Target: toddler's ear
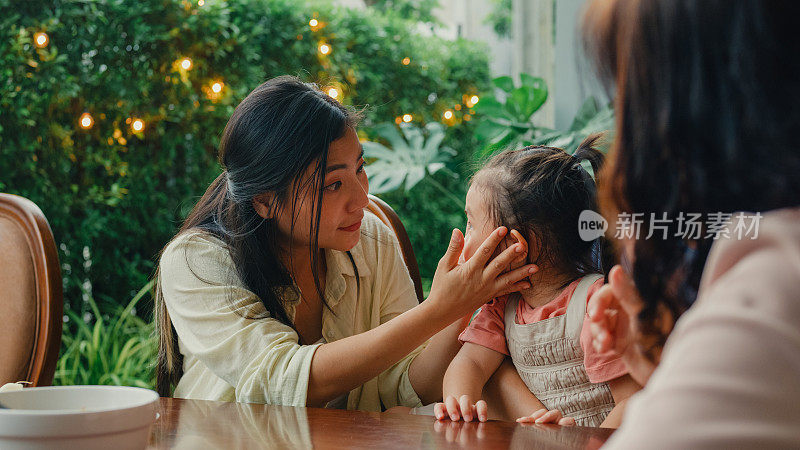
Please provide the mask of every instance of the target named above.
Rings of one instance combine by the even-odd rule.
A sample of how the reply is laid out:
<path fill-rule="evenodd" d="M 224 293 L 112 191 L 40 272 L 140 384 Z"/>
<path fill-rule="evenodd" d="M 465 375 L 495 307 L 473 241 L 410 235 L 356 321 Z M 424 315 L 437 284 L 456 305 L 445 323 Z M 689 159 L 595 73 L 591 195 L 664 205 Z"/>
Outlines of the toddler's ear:
<path fill-rule="evenodd" d="M 513 270 L 523 266 L 527 261 L 528 244 L 526 240 L 521 233 L 516 230 L 511 230 L 510 234 L 506 238 L 502 244 L 504 248 L 506 248 L 517 243 L 522 244 L 524 248 L 524 252 L 522 253 L 525 257 L 518 261 L 513 262 L 510 266 L 510 270 Z"/>

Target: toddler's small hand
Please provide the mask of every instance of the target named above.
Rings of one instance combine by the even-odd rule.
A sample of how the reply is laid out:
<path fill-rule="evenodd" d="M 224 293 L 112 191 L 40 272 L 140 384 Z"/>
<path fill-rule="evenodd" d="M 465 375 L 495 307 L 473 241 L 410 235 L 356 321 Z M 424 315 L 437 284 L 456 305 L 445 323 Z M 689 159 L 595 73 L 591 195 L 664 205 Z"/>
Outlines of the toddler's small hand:
<path fill-rule="evenodd" d="M 574 418 L 570 417 L 564 417 L 560 410 L 548 410 L 544 408 L 538 410 L 529 416 L 522 417 L 517 419 L 515 422 L 527 424 L 554 424 L 564 426 L 574 426 L 576 423 Z"/>
<path fill-rule="evenodd" d="M 463 420 L 467 422 L 477 419 L 481 422 L 486 422 L 488 415 L 488 408 L 486 402 L 482 400 L 473 403 L 471 398 L 467 395 L 462 395 L 458 400 L 453 396 L 448 396 L 443 403 L 437 403 L 434 407 L 434 414 L 437 420 L 444 420 L 448 418 L 453 421 Z"/>

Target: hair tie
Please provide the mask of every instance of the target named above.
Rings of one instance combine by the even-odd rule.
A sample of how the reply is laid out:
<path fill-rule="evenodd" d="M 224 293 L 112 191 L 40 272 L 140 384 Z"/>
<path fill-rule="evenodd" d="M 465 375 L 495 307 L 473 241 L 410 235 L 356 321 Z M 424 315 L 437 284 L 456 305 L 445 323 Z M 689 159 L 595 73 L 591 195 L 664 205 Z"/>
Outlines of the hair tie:
<path fill-rule="evenodd" d="M 232 199 L 235 200 L 235 196 L 233 182 L 230 175 L 230 171 L 229 173 L 227 169 L 223 171 L 223 173 L 225 178 L 226 186 L 227 196 Z"/>

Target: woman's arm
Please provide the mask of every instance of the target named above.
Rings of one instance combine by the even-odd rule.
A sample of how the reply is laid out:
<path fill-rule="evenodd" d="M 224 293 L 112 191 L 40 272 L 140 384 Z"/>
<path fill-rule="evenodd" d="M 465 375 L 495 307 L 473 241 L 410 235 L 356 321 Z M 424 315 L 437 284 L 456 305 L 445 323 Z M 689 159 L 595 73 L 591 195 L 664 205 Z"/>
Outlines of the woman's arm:
<path fill-rule="evenodd" d="M 476 309 L 490 298 L 521 289 L 528 285 L 527 281 L 522 281 L 535 271 L 534 266 L 528 265 L 507 273 L 502 273 L 524 250 L 519 244 L 510 247 L 489 262 L 494 250 L 507 233 L 506 227 L 500 227 L 487 238 L 471 259 L 462 264 L 457 264 L 463 245 L 463 236 L 459 230 L 455 230 L 447 251 L 439 263 L 428 299 L 410 310 L 369 331 L 320 346 L 315 352 L 311 364 L 306 403 L 310 406 L 322 405 L 373 378 L 397 362 L 432 336 L 457 320 Z"/>
<path fill-rule="evenodd" d="M 323 406 L 327 402 L 377 376 L 422 344 L 431 336 L 445 326 L 451 317 L 435 305 L 430 298 L 418 306 L 371 330 L 323 345 L 318 348 L 312 361 L 309 381 L 307 402 L 308 406 Z"/>
<path fill-rule="evenodd" d="M 458 340 L 458 336 L 468 324 L 471 313 L 454 322 L 434 336 L 422 352 L 412 361 L 408 371 L 410 382 L 424 405 L 443 400 L 442 390 L 444 375 L 449 365 L 461 348 L 461 344 Z"/>

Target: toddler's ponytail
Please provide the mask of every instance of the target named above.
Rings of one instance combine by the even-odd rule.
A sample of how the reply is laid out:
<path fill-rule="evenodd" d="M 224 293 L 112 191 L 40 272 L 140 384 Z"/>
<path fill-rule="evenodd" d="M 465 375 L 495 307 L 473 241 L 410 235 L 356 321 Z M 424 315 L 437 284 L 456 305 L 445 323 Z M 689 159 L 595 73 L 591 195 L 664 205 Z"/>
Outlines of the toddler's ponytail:
<path fill-rule="evenodd" d="M 614 262 L 612 248 L 603 237 L 590 241 L 582 240 L 579 231 L 579 219 L 584 210 L 598 211 L 595 178 L 600 171 L 604 161 L 604 155 L 595 147 L 602 134 L 592 134 L 583 141 L 572 155 L 559 148 L 542 146 L 532 146 L 495 155 L 473 178 L 473 184 L 478 184 L 488 200 L 491 218 L 496 225 L 503 225 L 520 231 L 531 241 L 537 242 L 538 253 L 528 255 L 528 262 L 550 267 L 577 277 L 593 273 L 607 274 Z M 589 161 L 594 177 L 582 165 L 582 161 Z"/>

